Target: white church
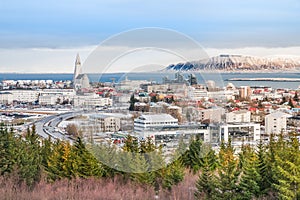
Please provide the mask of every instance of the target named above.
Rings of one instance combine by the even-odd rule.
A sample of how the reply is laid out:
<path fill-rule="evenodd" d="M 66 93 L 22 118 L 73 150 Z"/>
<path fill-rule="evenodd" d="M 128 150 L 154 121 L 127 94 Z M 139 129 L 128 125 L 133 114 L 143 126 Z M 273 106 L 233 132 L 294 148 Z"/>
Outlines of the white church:
<path fill-rule="evenodd" d="M 74 74 L 73 81 L 73 88 L 77 91 L 81 90 L 82 89 L 89 89 L 90 87 L 90 82 L 88 77 L 87 74 L 83 74 L 82 72 L 82 68 L 80 59 L 79 54 L 77 54 L 75 64 Z"/>

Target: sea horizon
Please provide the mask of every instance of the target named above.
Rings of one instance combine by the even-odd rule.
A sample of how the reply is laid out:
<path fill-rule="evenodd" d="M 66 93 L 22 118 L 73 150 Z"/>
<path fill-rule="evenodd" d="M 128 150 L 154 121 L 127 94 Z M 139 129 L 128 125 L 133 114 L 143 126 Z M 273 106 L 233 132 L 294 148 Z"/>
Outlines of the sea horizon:
<path fill-rule="evenodd" d="M 268 87 L 277 88 L 298 89 L 300 85 L 300 82 L 296 81 L 292 82 L 282 81 L 239 81 L 229 80 L 234 78 L 238 79 L 253 78 L 253 77 L 260 78 L 265 78 L 270 79 L 274 78 L 289 79 L 300 79 L 300 72 L 287 72 L 283 73 L 279 72 L 262 72 L 264 73 L 250 72 L 245 73 L 243 72 L 213 72 L 215 73 L 208 72 L 188 71 L 186 72 L 181 72 L 187 79 L 189 74 L 195 74 L 198 80 L 198 84 L 205 84 L 206 81 L 211 80 L 215 81 L 217 86 L 222 87 L 226 86 L 228 83 L 232 83 L 237 86 L 242 86 L 246 85 L 253 86 L 264 86 Z M 89 77 L 91 82 L 111 82 L 113 81 L 117 83 L 125 79 L 126 77 L 130 80 L 144 80 L 153 82 L 157 83 L 161 83 L 163 77 L 167 77 L 172 80 L 175 76 L 176 71 L 173 72 L 169 71 L 167 72 L 134 72 L 126 73 L 122 72 L 114 73 L 87 73 L 88 77 Z M 62 81 L 73 80 L 73 73 L 0 73 L 0 81 L 7 80 L 45 80 Z"/>

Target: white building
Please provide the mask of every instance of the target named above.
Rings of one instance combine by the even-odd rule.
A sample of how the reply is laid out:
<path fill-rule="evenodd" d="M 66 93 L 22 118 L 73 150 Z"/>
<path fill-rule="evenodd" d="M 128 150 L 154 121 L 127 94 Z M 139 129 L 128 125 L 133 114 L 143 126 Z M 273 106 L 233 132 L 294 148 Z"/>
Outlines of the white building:
<path fill-rule="evenodd" d="M 157 145 L 161 145 L 160 144 L 168 146 L 172 146 L 176 148 L 178 147 L 178 142 L 182 139 L 187 145 L 190 140 L 191 137 L 195 136 L 199 136 L 202 141 L 208 143 L 211 141 L 211 137 L 209 128 L 205 125 L 198 124 L 194 125 L 181 125 L 174 127 L 153 128 L 140 134 L 139 137 L 144 139 L 147 137 L 153 138 L 156 144 Z"/>
<path fill-rule="evenodd" d="M 138 118 L 134 120 L 134 130 L 137 135 L 140 139 L 145 139 L 149 137 L 153 139 L 157 145 L 164 145 L 168 147 L 172 147 L 176 148 L 180 139 L 184 139 L 184 142 L 188 142 L 192 136 L 198 135 L 205 142 L 210 142 L 211 138 L 210 137 L 210 133 L 209 129 L 207 125 L 196 124 L 190 125 L 178 125 L 178 120 L 167 114 L 157 114 L 155 115 L 142 115 Z"/>
<path fill-rule="evenodd" d="M 41 91 L 40 92 L 39 99 L 39 103 L 42 105 L 55 105 L 59 102 L 60 103 L 67 100 L 70 102 L 74 97 L 76 94 L 75 90 L 73 89 L 45 89 Z"/>
<path fill-rule="evenodd" d="M 225 102 L 229 100 L 234 100 L 235 98 L 236 92 L 233 90 L 222 90 L 218 91 L 210 91 L 207 93 L 208 97 L 209 98 L 213 99 L 217 101 L 223 101 Z"/>
<path fill-rule="evenodd" d="M 162 128 L 168 126 L 178 126 L 178 119 L 176 119 L 170 115 L 168 114 L 156 114 L 152 115 L 142 115 L 134 120 L 134 131 L 139 134 L 151 129 L 152 128 Z"/>
<path fill-rule="evenodd" d="M 280 134 L 281 132 L 285 133 L 287 126 L 287 118 L 289 115 L 285 113 L 276 111 L 278 112 L 276 112 L 272 113 L 266 116 L 265 117 L 265 133 L 268 134 Z"/>
<path fill-rule="evenodd" d="M 0 104 L 11 104 L 13 101 L 13 94 L 9 92 L 0 92 Z"/>
<path fill-rule="evenodd" d="M 152 92 L 161 93 L 165 93 L 167 92 L 169 88 L 168 84 L 147 84 L 143 87 L 141 88 L 144 88 L 147 92 L 151 93 Z"/>
<path fill-rule="evenodd" d="M 121 126 L 120 118 L 112 116 L 101 114 L 94 114 L 89 116 L 90 120 L 95 123 L 96 126 L 94 127 L 97 127 L 99 132 L 116 132 L 120 130 Z"/>
<path fill-rule="evenodd" d="M 222 122 L 223 119 L 225 114 L 225 109 L 220 107 L 215 107 L 217 108 L 213 108 L 200 110 L 199 117 L 200 117 L 200 121 L 209 120 L 210 123 L 218 123 Z"/>
<path fill-rule="evenodd" d="M 73 98 L 73 103 L 75 107 L 85 106 L 89 107 L 90 106 L 94 107 L 98 106 L 101 107 L 108 106 L 112 106 L 112 99 L 108 98 L 103 98 L 94 94 L 92 95 L 81 95 L 83 96 L 78 95 Z"/>
<path fill-rule="evenodd" d="M 51 95 L 45 95 L 43 96 L 39 96 L 39 104 L 42 105 L 55 105 L 57 104 L 59 99 L 60 99 L 59 96 Z"/>
<path fill-rule="evenodd" d="M 241 111 L 236 111 L 228 113 L 226 113 L 226 122 L 229 123 L 249 123 L 251 120 L 251 112 L 246 110 L 239 110 Z"/>
<path fill-rule="evenodd" d="M 78 53 L 76 58 L 75 65 L 73 80 L 73 85 L 75 90 L 77 91 L 77 90 L 90 88 L 90 81 L 87 75 L 82 73 L 82 68 L 80 58 Z"/>
<path fill-rule="evenodd" d="M 34 102 L 38 100 L 39 92 L 38 90 L 8 90 L 7 92 L 11 93 L 13 95 L 12 98 L 14 101 L 23 102 Z"/>
<path fill-rule="evenodd" d="M 65 96 L 69 96 L 71 97 L 76 95 L 76 93 L 74 89 L 42 89 L 44 90 L 40 91 L 40 95 L 56 95 Z"/>
<path fill-rule="evenodd" d="M 197 101 L 201 100 L 205 99 L 203 100 L 208 100 L 208 93 L 206 89 L 206 88 L 200 86 L 196 87 L 190 86 L 188 88 L 188 97 L 189 99 Z"/>
<path fill-rule="evenodd" d="M 233 145 L 241 145 L 244 141 L 245 145 L 247 143 L 251 143 L 260 140 L 260 124 L 248 123 L 231 123 L 233 124 L 228 124 L 220 125 L 219 128 L 219 141 L 229 142 L 228 141 L 228 139 L 231 138 Z"/>

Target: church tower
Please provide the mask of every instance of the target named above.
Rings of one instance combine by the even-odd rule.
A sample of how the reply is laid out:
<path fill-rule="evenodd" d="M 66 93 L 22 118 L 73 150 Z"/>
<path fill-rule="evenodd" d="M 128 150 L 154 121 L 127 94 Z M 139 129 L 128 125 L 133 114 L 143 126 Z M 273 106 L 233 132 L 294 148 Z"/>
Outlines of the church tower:
<path fill-rule="evenodd" d="M 78 76 L 78 75 L 82 74 L 82 71 L 80 58 L 79 53 L 78 53 L 76 57 L 75 64 L 74 75 L 73 80 L 73 84 L 74 84 L 76 79 Z"/>
<path fill-rule="evenodd" d="M 73 81 L 73 88 L 77 91 L 82 89 L 86 89 L 90 88 L 90 82 L 88 77 L 87 74 L 83 74 L 82 72 L 82 68 L 80 59 L 79 54 L 77 54 L 75 64 L 74 74 Z"/>

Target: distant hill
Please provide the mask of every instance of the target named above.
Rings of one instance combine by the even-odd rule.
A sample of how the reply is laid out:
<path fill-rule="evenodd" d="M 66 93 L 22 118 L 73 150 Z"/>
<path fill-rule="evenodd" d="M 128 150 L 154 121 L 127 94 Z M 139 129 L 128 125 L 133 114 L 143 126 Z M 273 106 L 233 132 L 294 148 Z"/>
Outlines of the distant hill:
<path fill-rule="evenodd" d="M 268 58 L 263 58 L 250 56 L 234 55 L 220 55 L 212 58 L 196 61 L 189 62 L 185 63 L 181 63 L 169 65 L 165 70 L 186 71 L 211 70 L 232 71 L 246 71 L 269 70 L 294 70 L 300 68 L 300 60 L 295 58 L 280 57 Z"/>

